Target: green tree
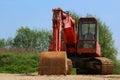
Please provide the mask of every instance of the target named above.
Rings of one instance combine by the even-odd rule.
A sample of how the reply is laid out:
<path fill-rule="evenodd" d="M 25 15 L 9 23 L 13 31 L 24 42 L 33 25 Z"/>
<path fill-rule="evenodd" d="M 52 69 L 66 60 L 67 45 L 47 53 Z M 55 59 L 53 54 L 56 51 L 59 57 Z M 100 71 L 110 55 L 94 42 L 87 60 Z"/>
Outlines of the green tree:
<path fill-rule="evenodd" d="M 17 30 L 17 34 L 14 39 L 14 46 L 23 48 L 27 48 L 30 47 L 32 35 L 31 34 L 31 30 L 27 27 L 23 28 L 25 27 L 21 27 L 21 28 Z"/>
<path fill-rule="evenodd" d="M 114 41 L 112 37 L 112 33 L 109 28 L 106 24 L 99 21 L 99 25 L 98 23 L 99 29 L 99 37 L 100 35 L 99 39 L 101 47 L 102 56 L 108 57 L 109 58 L 115 61 L 116 59 L 117 51 L 115 47 L 114 46 Z"/>
<path fill-rule="evenodd" d="M 49 37 L 51 34 L 51 32 L 46 30 L 31 30 L 30 28 L 26 27 L 21 27 L 21 28 L 17 30 L 17 33 L 14 39 L 14 46 L 20 48 L 24 48 L 28 49 L 28 48 L 32 49 L 36 49 L 40 52 L 48 49 L 49 44 L 50 40 Z"/>
<path fill-rule="evenodd" d="M 41 30 L 43 31 L 37 31 L 37 47 L 40 51 L 39 52 L 43 51 L 47 51 L 50 43 L 50 39 L 49 36 L 51 36 L 51 32 L 49 31 Z"/>
<path fill-rule="evenodd" d="M 13 46 L 13 40 L 10 36 L 5 42 L 5 47 L 8 48 L 12 48 Z"/>
<path fill-rule="evenodd" d="M 6 47 L 5 46 L 5 39 L 0 39 L 0 48 Z"/>

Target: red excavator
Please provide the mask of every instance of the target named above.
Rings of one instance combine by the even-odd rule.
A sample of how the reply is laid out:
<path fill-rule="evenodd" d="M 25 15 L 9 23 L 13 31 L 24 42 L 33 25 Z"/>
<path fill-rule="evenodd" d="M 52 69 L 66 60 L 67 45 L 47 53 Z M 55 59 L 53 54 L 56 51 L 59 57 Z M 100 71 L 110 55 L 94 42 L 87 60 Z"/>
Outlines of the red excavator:
<path fill-rule="evenodd" d="M 52 40 L 49 47 L 48 52 L 42 52 L 40 55 L 40 62 L 38 74 L 45 75 L 62 75 L 71 74 L 71 72 L 72 68 L 76 68 L 76 73 L 79 74 L 112 74 L 113 72 L 113 66 L 114 68 L 113 62 L 109 59 L 101 56 L 101 50 L 99 42 L 99 28 L 97 24 L 97 20 L 94 18 L 80 18 L 78 24 L 77 31 L 76 28 L 75 20 L 70 16 L 69 12 L 65 12 L 60 8 L 56 8 L 54 9 L 53 10 L 52 24 L 53 30 L 53 35 Z"/>

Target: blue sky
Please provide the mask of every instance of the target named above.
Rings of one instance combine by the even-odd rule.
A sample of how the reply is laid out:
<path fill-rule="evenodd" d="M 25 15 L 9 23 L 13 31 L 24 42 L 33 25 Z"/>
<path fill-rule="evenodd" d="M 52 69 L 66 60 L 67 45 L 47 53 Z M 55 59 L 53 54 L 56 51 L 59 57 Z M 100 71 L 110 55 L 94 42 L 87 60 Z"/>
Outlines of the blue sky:
<path fill-rule="evenodd" d="M 52 12 L 52 8 L 60 7 L 64 10 L 70 10 L 75 12 L 81 15 L 82 16 L 86 16 L 87 13 L 94 15 L 101 19 L 101 21 L 105 22 L 109 27 L 112 33 L 113 33 L 113 37 L 115 41 L 115 45 L 118 49 L 120 52 L 120 45 L 119 47 L 120 41 L 120 5 L 120 0 L 0 0 L 0 38 L 3 38 L 14 37 L 16 33 L 16 30 L 22 26 L 28 26 L 32 29 L 52 29 L 51 26 Z M 120 55 L 118 55 L 119 57 L 120 59 Z"/>

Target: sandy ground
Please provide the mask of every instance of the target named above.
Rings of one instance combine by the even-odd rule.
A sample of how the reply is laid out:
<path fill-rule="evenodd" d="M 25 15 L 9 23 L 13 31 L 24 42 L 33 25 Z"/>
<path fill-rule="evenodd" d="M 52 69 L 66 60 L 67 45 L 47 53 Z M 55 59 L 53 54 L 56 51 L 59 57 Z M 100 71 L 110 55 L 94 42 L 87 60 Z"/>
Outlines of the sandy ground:
<path fill-rule="evenodd" d="M 50 75 L 52 76 L 45 75 L 43 76 L 35 74 L 26 74 L 28 75 L 24 74 L 0 74 L 0 80 L 120 80 L 120 75 L 66 75 L 68 76 L 60 75 Z"/>

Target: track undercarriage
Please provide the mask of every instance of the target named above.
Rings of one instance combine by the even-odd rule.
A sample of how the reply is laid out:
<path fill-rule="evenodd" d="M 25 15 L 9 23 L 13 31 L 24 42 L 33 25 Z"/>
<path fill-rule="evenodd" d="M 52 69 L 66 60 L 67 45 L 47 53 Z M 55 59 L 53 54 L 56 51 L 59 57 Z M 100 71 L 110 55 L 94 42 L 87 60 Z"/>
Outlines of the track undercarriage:
<path fill-rule="evenodd" d="M 76 69 L 76 73 L 79 74 L 112 74 L 113 73 L 113 69 L 114 67 L 113 63 L 110 59 L 103 57 L 97 57 L 93 58 L 78 58 L 80 59 L 76 58 L 74 61 L 76 62 L 74 62 L 74 66 Z"/>

